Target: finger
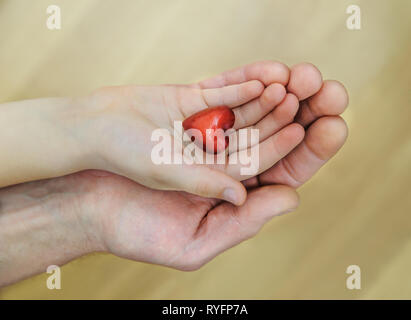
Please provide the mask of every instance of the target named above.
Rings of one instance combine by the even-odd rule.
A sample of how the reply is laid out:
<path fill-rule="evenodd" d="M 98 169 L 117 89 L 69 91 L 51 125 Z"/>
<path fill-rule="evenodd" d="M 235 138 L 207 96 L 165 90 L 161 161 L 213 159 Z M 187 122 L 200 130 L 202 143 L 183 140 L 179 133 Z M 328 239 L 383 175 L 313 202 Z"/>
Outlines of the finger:
<path fill-rule="evenodd" d="M 235 117 L 234 129 L 242 128 L 253 125 L 263 118 L 266 114 L 273 110 L 284 98 L 286 94 L 285 86 L 275 83 L 268 86 L 263 92 L 259 98 L 252 100 L 252 101 L 234 109 Z"/>
<path fill-rule="evenodd" d="M 259 142 L 263 141 L 283 128 L 294 121 L 294 118 L 299 108 L 299 102 L 296 96 L 290 93 L 288 93 L 280 104 L 272 111 L 268 114 L 260 121 L 255 125 L 247 128 L 248 130 L 255 129 L 259 130 Z"/>
<path fill-rule="evenodd" d="M 221 171 L 211 169 L 204 165 L 184 165 L 176 169 L 167 171 L 167 184 L 170 185 L 172 190 L 185 191 L 202 197 L 219 199 L 227 201 L 235 205 L 239 205 L 243 204 L 246 198 L 247 194 L 243 184 Z"/>
<path fill-rule="evenodd" d="M 305 99 L 313 95 L 319 91 L 322 85 L 322 76 L 319 70 L 313 65 L 309 63 L 301 63 L 296 65 L 291 68 L 290 79 L 287 87 L 287 91 L 292 93 L 296 95 L 300 101 Z"/>
<path fill-rule="evenodd" d="M 298 124 L 292 123 L 267 139 L 259 144 L 252 147 L 247 150 L 239 151 L 233 153 L 229 155 L 228 165 L 224 168 L 226 173 L 235 179 L 241 181 L 262 173 L 270 168 L 298 145 L 304 139 L 304 129 Z M 239 160 L 246 151 L 247 152 L 249 164 L 244 164 L 243 161 Z M 249 168 L 251 164 L 256 171 L 252 173 L 245 172 L 244 168 Z"/>
<path fill-rule="evenodd" d="M 252 80 L 259 80 L 266 86 L 267 86 L 273 83 L 279 83 L 285 86 L 289 80 L 290 70 L 285 64 L 274 61 L 260 61 L 233 69 L 222 73 L 218 75 L 195 84 L 194 87 L 207 88 L 217 88 L 229 85 L 237 84 Z"/>
<path fill-rule="evenodd" d="M 308 129 L 303 142 L 288 155 L 280 161 L 272 168 L 268 170 L 259 176 L 259 182 L 262 185 L 275 184 L 284 184 L 296 188 L 300 186 L 313 176 L 343 145 L 346 140 L 348 133 L 348 129 L 346 123 L 342 118 L 335 116 L 321 118 L 314 122 Z M 249 181 L 246 186 L 252 185 L 254 181 Z"/>
<path fill-rule="evenodd" d="M 323 84 L 320 90 L 314 95 L 301 103 L 300 109 L 296 117 L 295 121 L 306 127 L 319 118 L 323 116 L 341 115 L 348 105 L 348 94 L 344 86 L 340 82 L 333 80 L 326 80 Z"/>
<path fill-rule="evenodd" d="M 220 88 L 202 89 L 202 94 L 206 104 L 210 107 L 212 107 L 224 105 L 230 107 L 235 107 L 243 104 L 261 95 L 264 89 L 263 84 L 259 81 L 254 80 L 246 82 L 240 84 L 230 85 Z"/>
<path fill-rule="evenodd" d="M 249 192 L 246 202 L 240 207 L 236 207 L 226 203 L 220 205 L 210 212 L 203 220 L 195 236 L 200 240 L 204 239 L 206 241 L 197 241 L 204 244 L 195 248 L 196 252 L 196 261 L 193 261 L 190 270 L 196 270 L 222 252 L 256 235 L 263 226 L 274 217 L 295 210 L 299 203 L 299 197 L 294 189 L 284 186 L 279 185 L 262 187 Z"/>

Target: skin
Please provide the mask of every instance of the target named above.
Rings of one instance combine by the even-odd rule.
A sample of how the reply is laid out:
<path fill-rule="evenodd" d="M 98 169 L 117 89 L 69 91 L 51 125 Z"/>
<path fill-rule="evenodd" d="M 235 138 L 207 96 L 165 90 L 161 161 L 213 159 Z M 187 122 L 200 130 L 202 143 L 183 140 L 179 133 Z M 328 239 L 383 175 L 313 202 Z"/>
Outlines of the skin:
<path fill-rule="evenodd" d="M 101 171 L 87 171 L 49 180 L 28 183 L 0 190 L 0 285 L 9 284 L 34 274 L 45 271 L 48 265 L 54 264 L 61 265 L 89 252 L 104 251 L 129 259 L 168 266 L 182 270 L 196 270 L 223 251 L 257 234 L 261 227 L 273 217 L 294 210 L 298 205 L 298 196 L 295 189 L 304 183 L 341 148 L 347 136 L 347 127 L 339 115 L 347 107 L 348 97 L 343 86 L 335 81 L 323 81 L 318 70 L 310 64 L 299 64 L 289 69 L 282 64 L 274 62 L 260 62 L 233 70 L 191 86 L 195 88 L 214 88 L 256 80 L 264 84 L 265 88 L 261 96 L 250 102 L 262 115 L 261 120 L 253 125 L 264 127 L 266 131 L 281 132 L 282 127 L 291 128 L 290 135 L 284 138 L 284 143 L 299 144 L 288 151 L 282 159 L 260 174 L 243 182 L 248 191 L 247 201 L 240 207 L 221 200 L 206 198 L 184 192 L 153 190 L 124 177 Z M 267 108 L 271 94 L 267 92 L 273 83 L 279 83 L 286 87 L 290 95 L 286 94 L 276 108 Z M 282 104 L 293 105 L 293 111 L 279 110 Z M 285 119 L 279 119 L 273 114 L 283 114 Z M 293 113 L 298 111 L 295 120 Z"/>
<path fill-rule="evenodd" d="M 157 165 L 152 161 L 151 154 L 153 148 L 158 142 L 150 140 L 155 129 L 167 129 L 173 132 L 174 121 L 181 121 L 200 110 L 224 104 L 233 109 L 239 120 L 234 128 L 239 129 L 253 125 L 282 102 L 287 92 L 283 84 L 275 83 L 266 88 L 258 79 L 236 83 L 216 88 L 202 88 L 198 86 L 133 86 L 107 87 L 97 90 L 89 95 L 77 98 L 43 99 L 0 104 L 0 126 L 5 129 L 0 138 L 0 148 L 9 152 L 0 154 L 0 166 L 9 170 L 0 171 L 0 187 L 30 181 L 56 177 L 88 169 L 104 170 L 126 177 L 153 189 L 186 191 L 201 196 L 223 199 L 237 205 L 243 204 L 246 198 L 246 190 L 240 182 L 250 177 L 241 175 L 242 164 L 229 164 L 229 157 L 224 166 L 175 164 Z M 302 139 L 303 131 L 296 135 L 294 126 L 289 127 L 280 125 L 266 131 L 259 148 L 260 169 L 258 173 L 273 165 L 296 146 Z"/>

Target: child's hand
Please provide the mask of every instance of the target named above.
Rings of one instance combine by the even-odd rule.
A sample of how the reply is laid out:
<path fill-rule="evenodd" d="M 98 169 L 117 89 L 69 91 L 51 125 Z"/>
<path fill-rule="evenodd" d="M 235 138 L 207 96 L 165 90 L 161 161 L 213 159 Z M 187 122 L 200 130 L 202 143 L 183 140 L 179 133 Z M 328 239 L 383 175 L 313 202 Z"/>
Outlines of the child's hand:
<path fill-rule="evenodd" d="M 223 199 L 238 205 L 245 201 L 246 191 L 241 181 L 252 176 L 240 175 L 241 164 L 212 165 L 198 164 L 190 165 L 184 164 L 155 165 L 151 158 L 152 147 L 157 143 L 150 140 L 154 130 L 160 128 L 168 129 L 172 134 L 174 121 L 182 121 L 189 116 L 206 108 L 225 105 L 233 109 L 236 119 L 233 129 L 252 128 L 259 129 L 260 137 L 258 170 L 254 176 L 268 169 L 288 153 L 303 139 L 304 129 L 298 124 L 287 125 L 292 122 L 298 108 L 298 99 L 292 94 L 287 94 L 283 84 L 288 83 L 288 68 L 284 67 L 284 79 L 280 79 L 283 83 L 274 83 L 265 87 L 260 81 L 254 80 L 223 87 L 203 89 L 198 86 L 132 86 L 103 88 L 86 97 L 79 100 L 82 115 L 74 128 L 81 128 L 74 132 L 95 154 L 90 157 L 94 162 L 88 167 L 96 169 L 101 169 L 120 174 L 151 188 L 166 190 L 179 190 L 207 197 Z"/>

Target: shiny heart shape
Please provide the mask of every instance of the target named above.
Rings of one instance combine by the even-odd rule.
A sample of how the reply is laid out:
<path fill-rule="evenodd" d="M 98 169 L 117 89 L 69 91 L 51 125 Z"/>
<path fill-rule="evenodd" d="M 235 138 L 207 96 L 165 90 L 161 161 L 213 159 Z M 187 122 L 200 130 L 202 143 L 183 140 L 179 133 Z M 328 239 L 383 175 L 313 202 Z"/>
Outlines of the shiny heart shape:
<path fill-rule="evenodd" d="M 227 130 L 233 127 L 235 120 L 234 112 L 228 106 L 217 106 L 219 107 L 207 108 L 191 116 L 183 121 L 183 126 L 184 130 L 189 131 L 189 134 L 194 142 L 206 152 L 215 154 L 225 150 L 229 143 L 229 138 L 223 133 Z M 206 129 L 212 129 L 208 131 L 208 133 Z M 190 130 L 195 129 L 197 130 Z"/>

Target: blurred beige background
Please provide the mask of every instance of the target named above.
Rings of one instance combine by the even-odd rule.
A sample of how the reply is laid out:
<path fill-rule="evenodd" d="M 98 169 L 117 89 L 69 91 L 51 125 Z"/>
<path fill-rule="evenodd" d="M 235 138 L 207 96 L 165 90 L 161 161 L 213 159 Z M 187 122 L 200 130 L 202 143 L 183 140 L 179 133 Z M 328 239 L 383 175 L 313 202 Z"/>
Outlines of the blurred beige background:
<path fill-rule="evenodd" d="M 74 261 L 62 268 L 62 291 L 51 291 L 46 288 L 46 273 L 0 290 L 0 299 L 29 298 L 41 299 L 102 298 L 127 299 L 244 298 L 248 299 L 297 298 L 357 299 L 376 298 L 411 298 L 411 105 L 410 83 L 411 79 L 411 0 L 339 1 L 315 0 L 298 1 L 280 0 L 83 0 L 79 1 L 61 0 L 0 0 L 0 102 L 36 97 L 80 94 L 104 85 L 182 83 L 196 81 L 233 67 L 263 59 L 276 59 L 291 65 L 301 61 L 308 61 L 318 65 L 325 78 L 338 79 L 346 85 L 350 94 L 350 107 L 344 114 L 350 129 L 350 137 L 342 150 L 326 167 L 301 189 L 301 206 L 297 212 L 277 218 L 268 224 L 257 237 L 223 254 L 197 272 L 190 273 L 124 260 L 110 255 L 96 254 Z M 60 5 L 62 12 L 62 30 L 52 32 L 46 28 L 46 7 L 51 4 Z M 351 31 L 346 28 L 346 7 L 351 4 L 360 5 L 362 15 L 362 30 Z M 353 264 L 360 265 L 362 273 L 362 290 L 346 289 L 346 267 Z"/>

